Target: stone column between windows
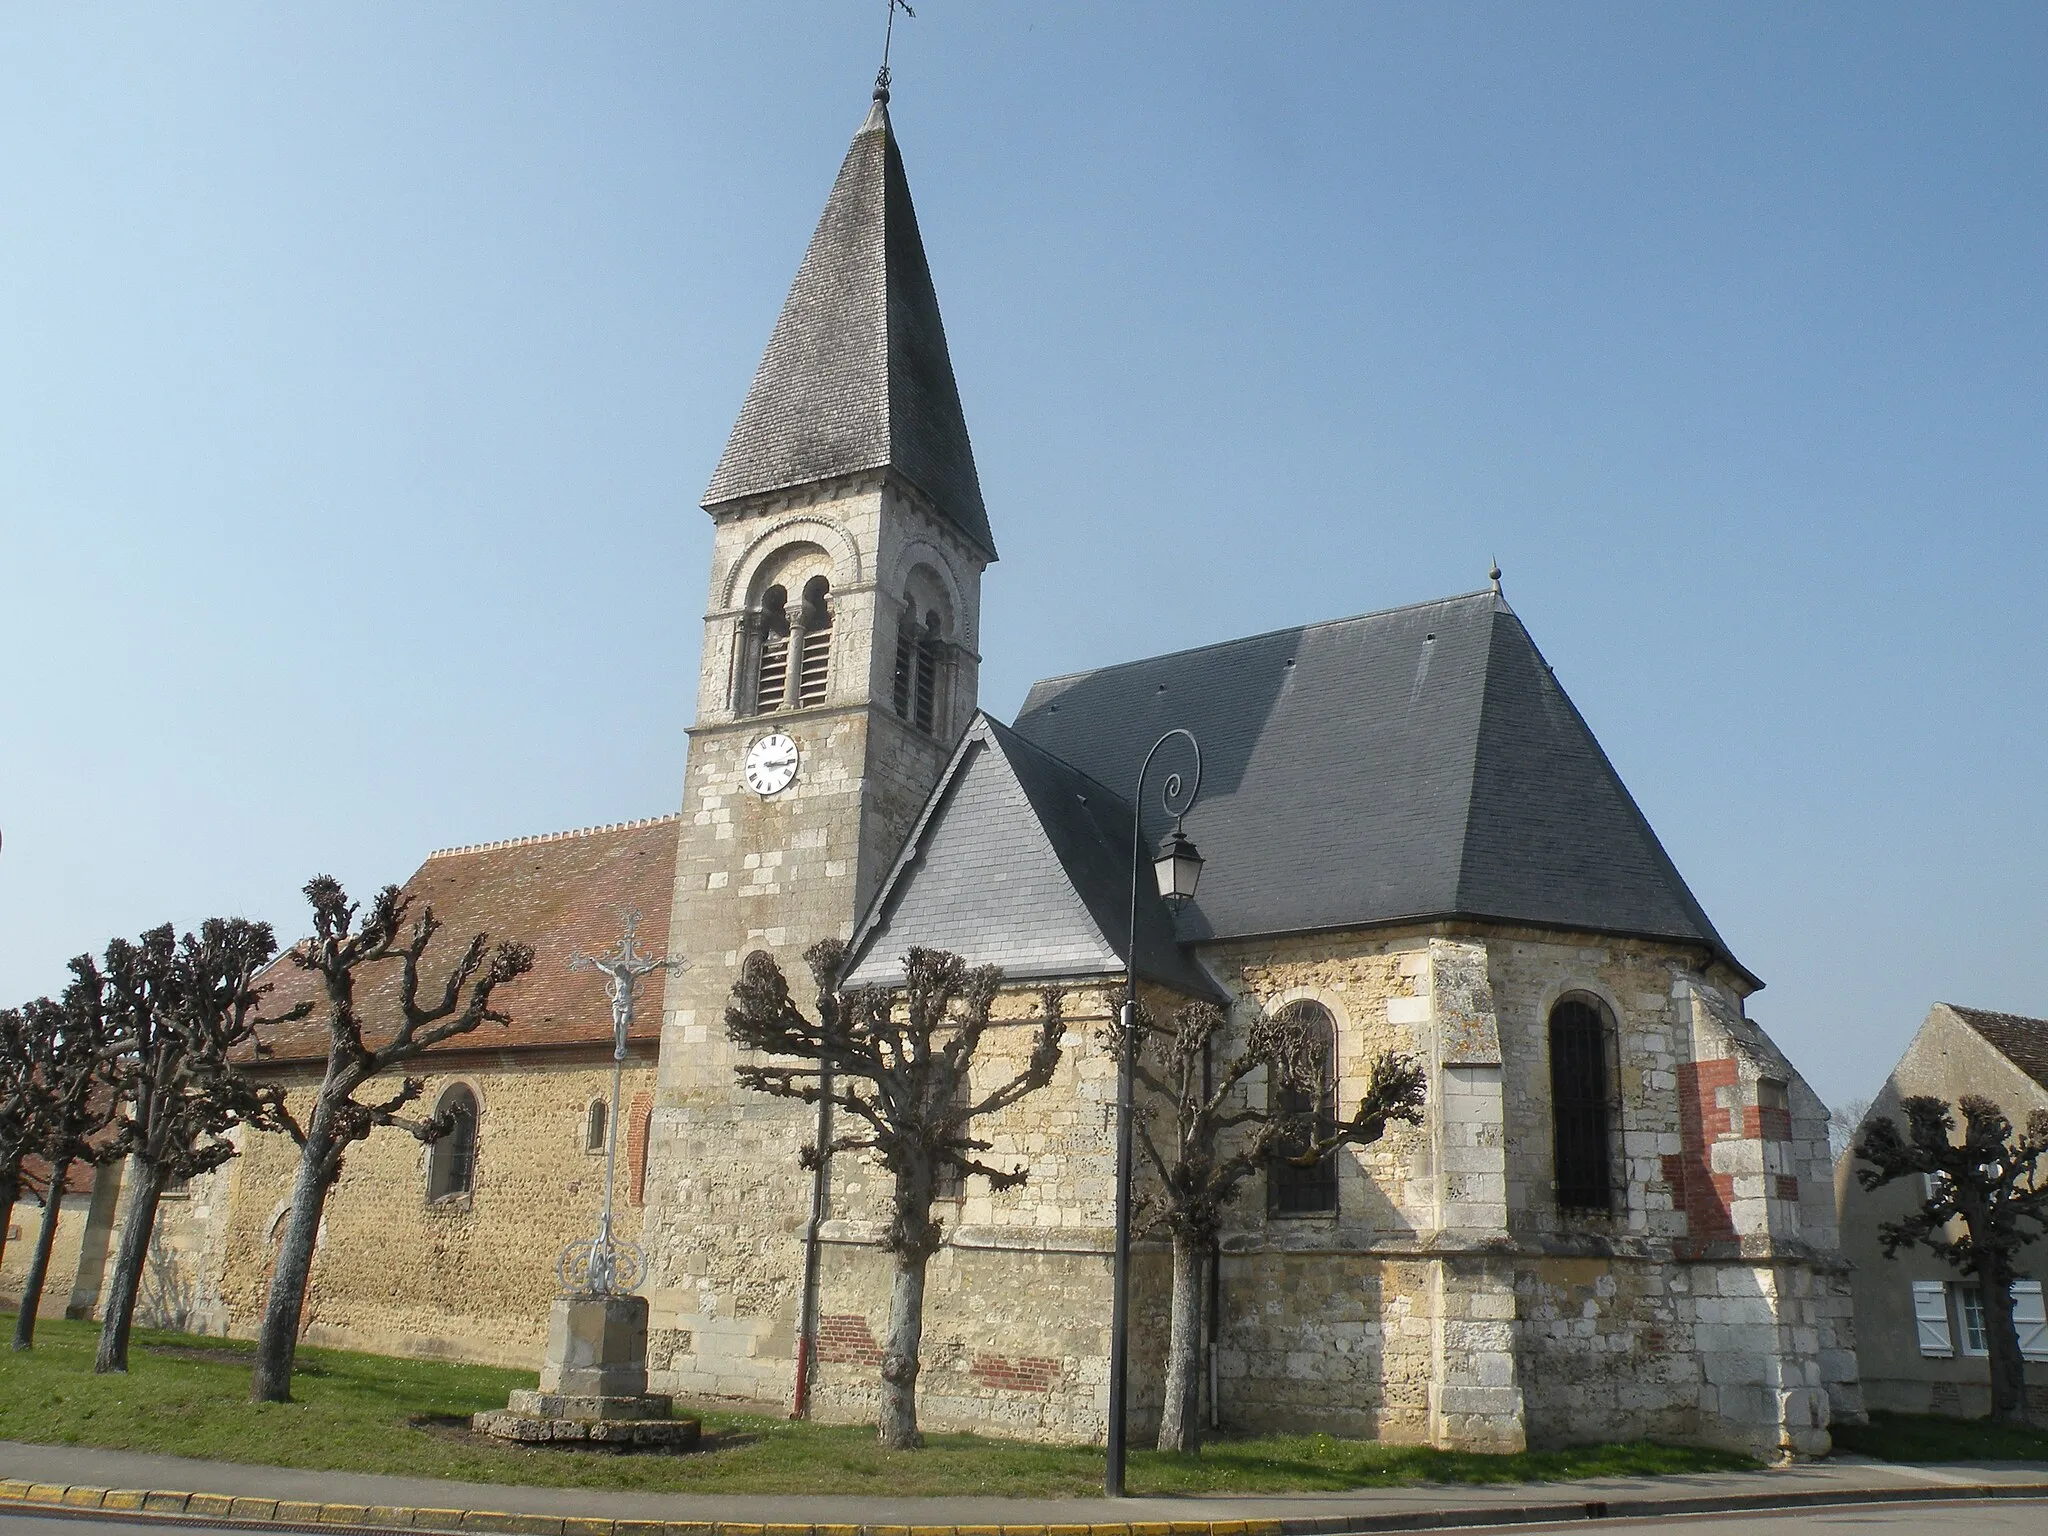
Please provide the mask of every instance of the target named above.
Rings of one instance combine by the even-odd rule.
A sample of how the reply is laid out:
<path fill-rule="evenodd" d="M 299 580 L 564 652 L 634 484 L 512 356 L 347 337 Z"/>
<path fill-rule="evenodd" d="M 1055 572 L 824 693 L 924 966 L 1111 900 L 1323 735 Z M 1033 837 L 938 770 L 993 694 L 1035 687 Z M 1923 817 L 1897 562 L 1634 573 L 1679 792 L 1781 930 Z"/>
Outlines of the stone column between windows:
<path fill-rule="evenodd" d="M 1500 1452 L 1525 1449 L 1526 1428 L 1516 1345 L 1517 1310 L 1513 1261 L 1496 1250 L 1508 1240 L 1506 1142 L 1501 1049 L 1486 947 L 1479 941 L 1431 940 L 1424 998 L 1427 1030 L 1434 1052 L 1433 1152 L 1437 1174 L 1439 1255 L 1432 1263 L 1432 1364 L 1429 1396 L 1431 1441 L 1440 1448 Z"/>

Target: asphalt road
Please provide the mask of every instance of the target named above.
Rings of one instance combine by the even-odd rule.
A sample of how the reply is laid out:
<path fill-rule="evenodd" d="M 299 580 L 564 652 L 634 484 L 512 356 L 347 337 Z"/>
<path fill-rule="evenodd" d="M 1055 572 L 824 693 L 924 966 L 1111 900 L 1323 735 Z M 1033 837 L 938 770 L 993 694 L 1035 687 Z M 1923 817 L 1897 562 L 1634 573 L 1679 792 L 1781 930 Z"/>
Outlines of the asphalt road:
<path fill-rule="evenodd" d="M 1864 1532 L 1895 1533 L 1920 1532 L 1932 1536 L 2048 1536 L 2048 1500 L 1979 1499 L 1948 1504 L 1919 1503 L 1759 1514 L 1668 1516 L 1641 1522 L 1576 1521 L 1565 1524 L 1463 1527 L 1464 1532 L 1511 1531 L 1526 1535 L 1569 1530 L 1599 1536 L 1682 1536 L 1689 1531 L 1697 1536 L 1846 1536 Z M 86 1513 L 71 1515 L 0 1511 L 0 1536 L 168 1536 L 167 1530 L 249 1532 L 249 1527 L 208 1526 L 201 1522 L 124 1520 Z"/>

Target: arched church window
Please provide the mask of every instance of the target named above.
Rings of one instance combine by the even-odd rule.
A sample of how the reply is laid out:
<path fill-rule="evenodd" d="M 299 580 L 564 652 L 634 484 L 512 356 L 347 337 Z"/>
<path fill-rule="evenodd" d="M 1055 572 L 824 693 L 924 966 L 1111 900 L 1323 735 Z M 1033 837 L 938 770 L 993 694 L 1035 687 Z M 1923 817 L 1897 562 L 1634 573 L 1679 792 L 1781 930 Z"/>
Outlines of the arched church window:
<path fill-rule="evenodd" d="M 1612 1132 L 1615 1120 L 1614 1033 L 1603 1005 L 1582 996 L 1563 999 L 1552 1009 L 1549 1024 L 1556 1201 L 1561 1209 L 1604 1213 L 1612 1210 L 1613 1188 Z"/>
<path fill-rule="evenodd" d="M 784 707 L 790 675 L 790 626 L 785 589 L 778 585 L 769 588 L 763 596 L 759 620 L 759 635 L 753 707 L 755 713 L 771 712 Z"/>
<path fill-rule="evenodd" d="M 1272 1089 L 1270 1108 L 1277 1115 L 1300 1117 L 1298 1125 L 1318 1138 L 1334 1134 L 1337 1120 L 1337 1088 L 1335 1030 L 1330 1014 L 1321 1004 L 1305 1000 L 1290 1003 L 1281 1011 L 1281 1019 L 1302 1025 L 1309 1055 L 1306 1065 L 1316 1087 L 1283 1082 Z M 1338 1167 L 1334 1158 L 1324 1158 L 1306 1167 L 1283 1161 L 1270 1167 L 1268 1183 L 1268 1210 L 1273 1216 L 1335 1213 L 1338 1202 Z"/>
<path fill-rule="evenodd" d="M 587 1108 L 584 1139 L 586 1153 L 601 1153 L 606 1149 L 608 1126 L 608 1106 L 604 1100 L 598 1099 L 590 1102 Z"/>
<path fill-rule="evenodd" d="M 456 1084 L 444 1091 L 436 1109 L 436 1117 L 447 1117 L 450 1129 L 431 1145 L 429 1157 L 428 1199 L 437 1201 L 471 1194 L 474 1184 L 477 1142 L 477 1102 L 474 1094 L 467 1086 Z"/>
<path fill-rule="evenodd" d="M 832 631 L 832 619 L 829 583 L 823 575 L 813 577 L 805 584 L 799 616 L 792 628 L 792 645 L 798 652 L 799 673 L 797 702 L 805 707 L 823 704 L 827 699 Z"/>

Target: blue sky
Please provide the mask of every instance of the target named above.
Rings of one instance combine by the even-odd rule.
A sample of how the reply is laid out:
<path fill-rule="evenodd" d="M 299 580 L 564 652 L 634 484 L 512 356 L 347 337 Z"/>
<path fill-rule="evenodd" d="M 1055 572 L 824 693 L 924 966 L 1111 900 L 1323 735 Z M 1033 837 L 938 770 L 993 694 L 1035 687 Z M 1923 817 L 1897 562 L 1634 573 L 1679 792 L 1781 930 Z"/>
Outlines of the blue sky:
<path fill-rule="evenodd" d="M 1479 587 L 1497 555 L 1510 597 L 1736 953 L 1770 984 L 1752 1006 L 1826 1097 L 1869 1093 L 1934 999 L 2048 1015 L 2047 633 L 2036 592 L 2048 574 L 2048 12 L 2039 7 L 926 3 L 898 28 L 895 108 L 1002 558 L 985 585 L 983 703 L 1007 718 L 1035 676 Z M 240 911 L 300 930 L 299 884 L 324 869 L 361 888 L 406 876 L 429 848 L 668 812 L 678 803 L 710 538 L 700 495 L 840 158 L 865 109 L 882 20 L 878 3 L 446 4 L 5 7 L 0 38 L 0 1002 L 57 986 L 65 957 L 156 922 Z"/>

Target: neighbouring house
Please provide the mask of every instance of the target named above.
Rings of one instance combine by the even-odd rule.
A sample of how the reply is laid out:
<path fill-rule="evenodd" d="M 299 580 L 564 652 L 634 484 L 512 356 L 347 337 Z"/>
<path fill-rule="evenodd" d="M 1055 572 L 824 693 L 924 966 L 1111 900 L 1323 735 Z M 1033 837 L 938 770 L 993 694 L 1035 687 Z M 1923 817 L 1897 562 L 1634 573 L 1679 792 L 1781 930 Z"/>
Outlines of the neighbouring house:
<path fill-rule="evenodd" d="M 1868 1192 L 1857 1180 L 1853 1149 L 1839 1160 L 1834 1175 L 1843 1255 L 1853 1264 L 1854 1329 L 1867 1408 L 1980 1418 L 1991 1409 L 1981 1296 L 1976 1284 L 1924 1249 L 1902 1249 L 1895 1260 L 1884 1257 L 1878 1228 L 1911 1212 L 1928 1193 L 1922 1181 L 1908 1177 Z M 1953 1102 L 1968 1094 L 1991 1098 L 2019 1128 L 2034 1110 L 2048 1110 L 2048 1020 L 1946 1004 L 1935 1004 L 1863 1118 L 1891 1117 L 1905 1129 L 1900 1104 L 1906 1097 L 1926 1095 Z M 2048 1413 L 2048 1313 L 2044 1313 L 2043 1281 L 2048 1278 L 2048 1242 L 2021 1251 L 2014 1300 L 2031 1406 Z"/>

